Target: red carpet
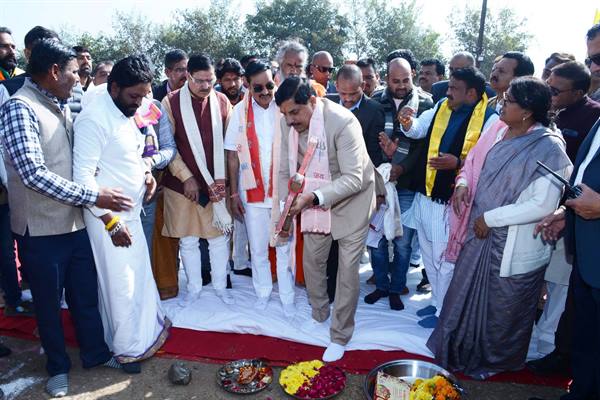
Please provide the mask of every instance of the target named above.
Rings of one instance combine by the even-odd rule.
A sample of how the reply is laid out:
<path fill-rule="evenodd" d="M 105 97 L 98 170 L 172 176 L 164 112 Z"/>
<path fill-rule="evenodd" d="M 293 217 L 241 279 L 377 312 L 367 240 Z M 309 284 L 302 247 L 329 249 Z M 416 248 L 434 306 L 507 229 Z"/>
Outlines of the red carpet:
<path fill-rule="evenodd" d="M 265 358 L 273 365 L 282 366 L 299 361 L 317 359 L 322 355 L 323 348 L 264 336 L 199 331 L 177 328 L 173 328 L 170 333 L 170 337 L 159 353 L 161 357 L 175 358 L 213 363 L 222 363 L 232 360 L 246 358 Z M 406 358 L 428 360 L 428 358 L 400 351 L 349 351 L 338 365 L 348 372 L 365 374 L 377 365 L 393 360 Z M 567 377 L 559 376 L 545 378 L 537 376 L 526 370 L 515 372 L 505 373 L 492 377 L 490 381 L 552 386 L 566 389 L 569 380 Z M 2 315 L 0 319 L 0 335 L 11 336 L 32 340 L 37 340 L 34 334 L 36 324 L 33 318 L 7 318 Z M 67 343 L 71 346 L 77 346 L 74 331 L 68 312 L 64 311 L 63 322 Z M 465 376 L 459 375 L 460 380 Z"/>

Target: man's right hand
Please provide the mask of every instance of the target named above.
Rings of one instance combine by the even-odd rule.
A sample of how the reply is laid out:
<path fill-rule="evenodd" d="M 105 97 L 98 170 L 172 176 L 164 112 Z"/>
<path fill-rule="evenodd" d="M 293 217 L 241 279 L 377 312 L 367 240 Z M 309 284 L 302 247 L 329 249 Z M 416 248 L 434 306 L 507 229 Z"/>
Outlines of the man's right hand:
<path fill-rule="evenodd" d="M 392 158 L 397 149 L 399 140 L 397 137 L 393 142 L 384 132 L 380 132 L 378 139 L 380 147 L 384 153 L 388 158 Z"/>
<path fill-rule="evenodd" d="M 189 178 L 184 182 L 183 181 L 184 196 L 193 202 L 198 202 L 199 196 L 199 186 L 197 182 L 193 176 Z"/>
<path fill-rule="evenodd" d="M 451 203 L 455 214 L 461 218 L 462 210 L 468 206 L 469 200 L 469 191 L 467 187 L 462 185 L 456 187 L 453 196 Z"/>
<path fill-rule="evenodd" d="M 243 222 L 244 220 L 244 215 L 245 211 L 241 200 L 238 195 L 233 197 L 231 197 L 231 210 L 233 215 L 238 221 Z"/>
<path fill-rule="evenodd" d="M 409 106 L 405 106 L 399 111 L 398 116 L 398 120 L 402 126 L 403 130 L 408 132 L 411 128 L 413 123 L 413 119 L 416 113 L 416 111 L 410 107 Z"/>
<path fill-rule="evenodd" d="M 558 240 L 561 236 L 565 228 L 566 224 L 565 215 L 565 211 L 563 207 L 561 207 L 554 212 L 554 213 L 547 216 L 535 226 L 534 233 L 535 238 L 541 232 L 543 240 L 547 242 L 554 242 Z"/>
<path fill-rule="evenodd" d="M 100 208 L 107 209 L 114 211 L 128 211 L 133 208 L 134 204 L 133 199 L 123 194 L 121 189 L 105 188 L 99 188 L 99 194 L 96 200 L 95 206 Z"/>

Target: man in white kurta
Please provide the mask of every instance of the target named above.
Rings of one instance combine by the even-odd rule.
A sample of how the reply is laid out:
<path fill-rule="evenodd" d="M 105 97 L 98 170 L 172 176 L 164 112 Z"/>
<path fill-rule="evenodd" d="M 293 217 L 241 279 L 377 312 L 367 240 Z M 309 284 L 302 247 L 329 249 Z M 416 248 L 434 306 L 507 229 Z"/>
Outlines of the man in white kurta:
<path fill-rule="evenodd" d="M 122 188 L 123 192 L 134 199 L 135 204 L 131 211 L 116 213 L 94 207 L 87 209 L 84 214 L 98 272 L 100 309 L 105 331 L 106 342 L 122 364 L 134 363 L 152 356 L 162 345 L 166 339 L 170 321 L 165 317 L 153 277 L 147 246 L 140 219 L 140 212 L 147 187 L 152 190 L 152 178 L 146 163 L 142 159 L 145 136 L 136 125 L 132 117 L 144 94 L 145 86 L 150 90 L 150 82 L 144 82 L 151 73 L 147 66 L 137 57 L 128 57 L 115 65 L 108 91 L 100 95 L 92 105 L 81 112 L 74 127 L 74 180 L 92 187 L 107 186 Z M 131 86 L 131 77 L 119 81 L 130 65 L 136 65 L 139 82 Z M 118 224 L 114 224 L 114 216 L 119 218 Z"/>
<path fill-rule="evenodd" d="M 244 218 L 250 246 L 253 285 L 257 296 L 255 307 L 264 310 L 267 306 L 273 287 L 270 264 L 268 254 L 270 235 L 272 200 L 272 173 L 274 141 L 280 118 L 279 110 L 274 100 L 274 84 L 270 66 L 262 62 L 255 62 L 248 65 L 245 76 L 250 85 L 249 96 L 235 106 L 226 133 L 224 147 L 228 152 L 228 163 L 231 188 L 231 203 L 236 220 Z M 294 281 L 289 267 L 290 249 L 290 241 L 276 247 L 277 265 L 277 276 L 280 299 L 286 316 L 291 317 L 296 311 L 294 304 Z M 257 200 L 250 198 L 241 175 L 243 170 L 252 171 L 251 164 L 256 162 L 260 163 L 260 178 L 254 173 L 254 187 L 259 184 L 262 188 L 262 198 Z M 258 145 L 258 159 L 245 159 L 240 150 L 252 145 L 252 141 L 248 136 L 248 130 L 253 123 Z M 250 107 L 252 111 L 253 121 L 248 117 Z M 234 186 L 237 181 L 240 185 Z"/>

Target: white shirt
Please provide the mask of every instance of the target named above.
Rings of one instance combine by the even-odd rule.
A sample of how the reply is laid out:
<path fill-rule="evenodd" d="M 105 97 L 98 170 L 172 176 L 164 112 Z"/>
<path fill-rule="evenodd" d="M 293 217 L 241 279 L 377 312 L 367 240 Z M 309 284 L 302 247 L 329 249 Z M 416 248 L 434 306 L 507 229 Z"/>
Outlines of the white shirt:
<path fill-rule="evenodd" d="M 134 201 L 134 206 L 131 211 L 118 213 L 124 220 L 139 219 L 142 202 L 145 191 L 145 172 L 149 170 L 142 158 L 145 137 L 137 127 L 133 119 L 125 117 L 121 111 L 117 108 L 108 92 L 104 92 L 94 102 L 94 106 L 83 109 L 76 120 L 74 126 L 73 175 L 74 181 L 95 189 L 102 187 L 121 188 L 124 195 L 131 197 Z M 110 211 L 93 207 L 89 209 L 95 216 L 100 217 Z"/>
<path fill-rule="evenodd" d="M 261 167 L 261 172 L 263 180 L 265 193 L 267 195 L 270 182 L 270 177 L 272 153 L 272 147 L 275 130 L 275 121 L 278 110 L 274 100 L 272 101 L 267 109 L 262 108 L 252 97 L 252 107 L 254 115 L 254 120 L 255 128 L 259 144 L 259 151 Z M 237 151 L 237 143 L 239 142 L 240 130 L 240 122 L 242 119 L 244 111 L 244 102 L 240 102 L 234 107 L 226 133 L 224 143 L 225 150 Z M 249 203 L 253 206 L 268 208 L 272 208 L 272 198 L 267 198 L 264 202 L 258 203 Z M 248 205 L 245 191 L 240 186 L 239 190 L 240 196 L 244 205 Z"/>
<path fill-rule="evenodd" d="M 600 149 L 600 129 L 597 129 L 589 151 L 580 166 L 574 182 L 575 186 L 581 183 L 586 169 L 590 163 L 594 158 Z"/>

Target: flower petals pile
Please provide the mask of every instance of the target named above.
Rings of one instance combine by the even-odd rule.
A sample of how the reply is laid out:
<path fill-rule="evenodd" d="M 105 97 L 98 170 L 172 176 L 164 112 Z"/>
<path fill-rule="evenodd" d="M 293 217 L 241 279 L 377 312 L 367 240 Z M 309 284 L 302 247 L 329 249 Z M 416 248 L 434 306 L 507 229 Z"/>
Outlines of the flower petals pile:
<path fill-rule="evenodd" d="M 321 399 L 339 393 L 344 389 L 346 382 L 346 378 L 342 370 L 337 367 L 329 365 L 325 365 L 320 361 L 314 360 L 291 365 L 282 371 L 279 382 L 287 393 L 303 399 Z"/>
<path fill-rule="evenodd" d="M 451 382 L 441 375 L 437 375 L 430 379 L 417 379 L 412 386 L 410 396 L 410 400 L 459 400 L 461 396 Z"/>

